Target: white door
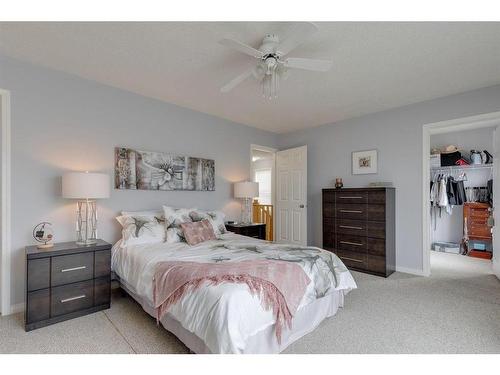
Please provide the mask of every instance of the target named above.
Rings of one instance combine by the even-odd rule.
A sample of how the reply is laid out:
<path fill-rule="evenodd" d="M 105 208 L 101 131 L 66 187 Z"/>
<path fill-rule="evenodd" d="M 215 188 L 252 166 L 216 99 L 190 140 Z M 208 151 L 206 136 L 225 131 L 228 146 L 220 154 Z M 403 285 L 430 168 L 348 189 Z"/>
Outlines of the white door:
<path fill-rule="evenodd" d="M 494 225 L 492 234 L 493 236 L 493 270 L 497 277 L 500 278 L 500 182 L 500 126 L 494 130 L 494 138 L 493 183 L 493 209 Z"/>
<path fill-rule="evenodd" d="M 290 243 L 302 245 L 307 245 L 307 146 L 304 146 L 276 152 L 276 184 L 277 188 L 276 211 L 276 242 L 285 243 Z"/>

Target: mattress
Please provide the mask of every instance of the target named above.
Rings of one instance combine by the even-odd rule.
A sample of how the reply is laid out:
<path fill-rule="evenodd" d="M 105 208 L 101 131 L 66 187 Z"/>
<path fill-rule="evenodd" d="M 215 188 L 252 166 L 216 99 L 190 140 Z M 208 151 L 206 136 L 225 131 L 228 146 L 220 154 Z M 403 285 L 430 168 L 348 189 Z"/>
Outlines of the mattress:
<path fill-rule="evenodd" d="M 316 248 L 287 245 L 278 245 L 230 233 L 217 240 L 205 242 L 195 246 L 189 246 L 185 243 L 169 244 L 165 243 L 136 245 L 124 247 L 118 242 L 113 248 L 112 267 L 119 278 L 122 286 L 150 315 L 155 316 L 152 282 L 157 263 L 164 261 L 216 262 L 225 261 L 233 262 L 255 259 L 274 259 L 297 262 L 311 280 L 292 321 L 292 329 L 283 329 L 282 342 L 278 344 L 275 334 L 275 318 L 271 310 L 264 310 L 258 296 L 252 295 L 245 284 L 225 283 L 215 286 L 204 285 L 188 294 L 171 307 L 161 321 L 162 325 L 173 333 L 193 351 L 199 353 L 278 353 L 291 343 L 314 329 L 324 318 L 334 315 L 343 304 L 345 295 L 357 286 L 351 274 L 339 259 L 332 253 Z"/>

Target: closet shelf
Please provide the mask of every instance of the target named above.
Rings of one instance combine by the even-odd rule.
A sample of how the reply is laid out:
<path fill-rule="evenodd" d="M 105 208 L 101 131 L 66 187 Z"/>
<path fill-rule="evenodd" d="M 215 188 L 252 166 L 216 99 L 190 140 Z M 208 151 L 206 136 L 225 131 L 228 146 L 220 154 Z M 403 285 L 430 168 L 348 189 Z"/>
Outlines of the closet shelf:
<path fill-rule="evenodd" d="M 493 165 L 492 163 L 490 164 L 480 164 L 476 165 L 472 164 L 466 165 L 446 166 L 438 167 L 430 167 L 431 171 L 437 171 L 441 170 L 445 171 L 464 170 L 469 170 L 488 169 L 492 169 Z"/>

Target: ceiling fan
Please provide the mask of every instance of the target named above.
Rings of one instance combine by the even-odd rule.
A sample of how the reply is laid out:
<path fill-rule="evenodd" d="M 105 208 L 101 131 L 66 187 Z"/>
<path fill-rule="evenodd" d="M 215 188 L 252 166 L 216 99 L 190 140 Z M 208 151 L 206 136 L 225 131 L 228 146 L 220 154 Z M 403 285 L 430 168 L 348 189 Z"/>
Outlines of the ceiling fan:
<path fill-rule="evenodd" d="M 257 63 L 255 67 L 250 68 L 230 81 L 220 89 L 222 93 L 227 93 L 243 82 L 251 76 L 260 81 L 262 89 L 262 94 L 265 98 L 270 99 L 276 98 L 279 88 L 280 79 L 286 79 L 288 73 L 288 69 L 299 69 L 312 71 L 327 72 L 332 66 L 333 62 L 329 60 L 323 60 L 303 58 L 286 57 L 291 51 L 304 42 L 308 38 L 318 30 L 317 26 L 311 23 L 299 23 L 293 29 L 288 36 L 282 42 L 277 34 L 267 34 L 264 38 L 260 47 L 256 49 L 239 41 L 231 39 L 222 39 L 219 43 L 223 45 L 236 50 L 257 59 Z"/>

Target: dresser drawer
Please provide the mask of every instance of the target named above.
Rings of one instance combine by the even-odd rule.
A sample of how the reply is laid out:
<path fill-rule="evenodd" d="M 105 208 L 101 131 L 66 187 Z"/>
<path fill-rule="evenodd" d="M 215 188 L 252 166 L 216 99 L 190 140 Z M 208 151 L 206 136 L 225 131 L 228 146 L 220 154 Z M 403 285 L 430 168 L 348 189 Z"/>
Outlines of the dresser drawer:
<path fill-rule="evenodd" d="M 32 259 L 27 261 L 27 292 L 46 288 L 50 287 L 50 258 L 41 258 L 39 259 Z"/>
<path fill-rule="evenodd" d="M 368 194 L 368 204 L 380 204 L 385 205 L 386 201 L 386 192 L 384 191 L 370 191 Z"/>
<path fill-rule="evenodd" d="M 337 219 L 349 219 L 362 220 L 366 220 L 367 214 L 367 206 L 364 204 L 337 204 L 336 215 Z"/>
<path fill-rule="evenodd" d="M 341 234 L 339 233 L 337 236 L 337 244 L 336 248 L 340 250 L 344 250 L 353 252 L 362 253 L 366 253 L 367 242 L 367 238 L 363 236 L 357 236 Z"/>
<path fill-rule="evenodd" d="M 367 222 L 363 220 L 358 220 L 340 219 L 342 220 L 337 220 L 336 225 L 336 229 L 338 233 L 350 235 L 365 236 L 367 232 Z"/>
<path fill-rule="evenodd" d="M 334 219 L 329 219 L 325 218 L 323 221 L 323 247 L 327 249 L 331 249 L 335 247 L 335 223 Z"/>
<path fill-rule="evenodd" d="M 94 277 L 97 278 L 106 276 L 110 275 L 111 271 L 111 250 L 101 250 L 95 252 L 94 265 Z"/>
<path fill-rule="evenodd" d="M 386 244 L 384 239 L 371 238 L 367 238 L 367 253 L 370 255 L 382 256 L 385 257 L 386 253 Z"/>
<path fill-rule="evenodd" d="M 323 194 L 323 201 L 324 203 L 328 202 L 333 203 L 335 202 L 335 198 L 336 192 L 332 191 L 324 191 Z"/>
<path fill-rule="evenodd" d="M 26 308 L 26 322 L 31 323 L 41 321 L 50 318 L 50 289 L 44 289 L 31 292 L 27 293 Z"/>
<path fill-rule="evenodd" d="M 94 306 L 106 305 L 110 305 L 111 293 L 111 281 L 110 277 L 99 278 L 94 280 Z"/>
<path fill-rule="evenodd" d="M 94 252 L 87 252 L 83 253 L 52 257 L 51 276 L 51 286 L 56 286 L 92 279 L 94 276 Z"/>
<path fill-rule="evenodd" d="M 355 252 L 350 251 L 346 250 L 336 249 L 335 252 L 336 254 L 347 267 L 352 267 L 362 269 L 366 269 L 366 254 Z"/>
<path fill-rule="evenodd" d="M 386 263 L 386 258 L 383 256 L 378 256 L 367 254 L 367 262 L 366 260 L 367 267 L 371 272 L 378 273 L 385 275 L 387 266 Z"/>
<path fill-rule="evenodd" d="M 94 303 L 94 279 L 86 281 L 52 288 L 51 299 L 51 317 L 67 314 L 76 311 L 92 307 Z"/>
<path fill-rule="evenodd" d="M 369 220 L 376 221 L 385 221 L 385 206 L 383 205 L 370 205 L 370 204 L 366 206 L 367 215 L 367 219 Z"/>
<path fill-rule="evenodd" d="M 334 218 L 336 215 L 335 208 L 335 204 L 333 203 L 329 203 L 329 202 L 323 204 L 323 217 L 328 218 Z"/>
<path fill-rule="evenodd" d="M 371 238 L 376 238 L 385 239 L 386 237 L 386 226 L 385 222 L 381 221 L 367 221 L 367 236 Z"/>
<path fill-rule="evenodd" d="M 352 204 L 363 204 L 367 203 L 368 199 L 368 193 L 366 192 L 354 192 L 344 191 L 340 191 L 336 193 L 336 203 L 339 204 L 351 203 Z"/>

